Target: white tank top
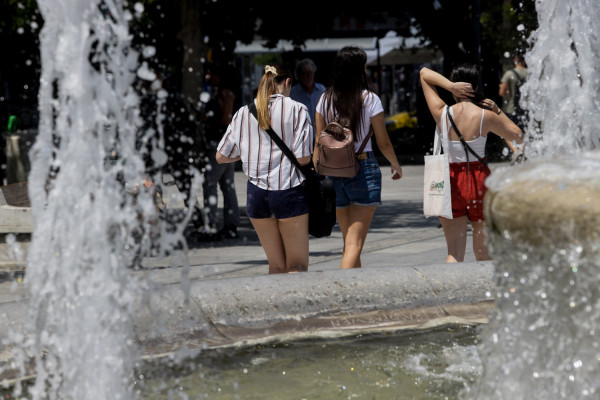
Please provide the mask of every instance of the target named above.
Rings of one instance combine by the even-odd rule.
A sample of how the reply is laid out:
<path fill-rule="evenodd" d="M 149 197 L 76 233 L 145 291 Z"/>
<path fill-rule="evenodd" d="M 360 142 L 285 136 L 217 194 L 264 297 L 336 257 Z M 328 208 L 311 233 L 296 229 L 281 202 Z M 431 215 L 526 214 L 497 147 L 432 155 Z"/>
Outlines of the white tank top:
<path fill-rule="evenodd" d="M 449 147 L 447 152 L 450 163 L 460 163 L 467 162 L 467 156 L 463 147 L 460 141 L 448 140 Z M 484 117 L 484 109 L 482 109 L 479 137 L 470 141 L 465 141 L 481 158 L 485 158 L 485 149 L 487 138 L 486 136 L 482 136 L 482 128 Z M 478 160 L 473 154 L 469 152 L 469 162 L 478 161 Z M 451 125 L 448 119 L 446 126 L 448 130 L 445 135 L 448 135 Z M 453 109 L 449 107 L 450 111 L 454 117 Z M 442 117 L 446 117 L 444 114 Z"/>

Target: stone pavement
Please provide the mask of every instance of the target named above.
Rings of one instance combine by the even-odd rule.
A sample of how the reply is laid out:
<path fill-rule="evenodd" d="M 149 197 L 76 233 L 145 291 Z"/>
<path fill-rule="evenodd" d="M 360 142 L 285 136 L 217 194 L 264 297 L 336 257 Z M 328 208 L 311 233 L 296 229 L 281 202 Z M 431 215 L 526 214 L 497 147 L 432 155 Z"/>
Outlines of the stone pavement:
<path fill-rule="evenodd" d="M 132 273 L 148 277 L 155 285 L 149 297 L 135 300 L 133 317 L 136 337 L 149 357 L 169 354 L 182 348 L 246 345 L 258 341 L 333 335 L 344 335 L 373 331 L 420 328 L 447 323 L 483 323 L 487 321 L 487 312 L 493 305 L 493 262 L 474 262 L 469 230 L 466 261 L 459 264 L 445 264 L 446 243 L 437 218 L 425 218 L 422 212 L 422 197 L 423 165 L 403 166 L 403 179 L 391 181 L 389 167 L 382 167 L 383 177 L 382 206 L 377 209 L 363 251 L 361 269 L 339 271 L 342 246 L 341 234 L 336 225 L 330 238 L 310 238 L 309 273 L 269 275 L 266 258 L 245 211 L 245 177 L 241 171 L 236 173 L 236 187 L 241 212 L 240 238 L 211 242 L 188 242 L 189 269 L 181 266 L 181 251 L 168 257 L 143 259 L 145 269 Z M 25 270 L 25 279 L 20 283 L 6 273 L 0 273 L 0 337 L 4 337 L 9 330 L 21 330 L 26 315 L 27 277 Z M 175 186 L 169 185 L 165 191 L 165 201 L 171 209 L 179 208 Z M 11 351 L 0 347 L 0 364 L 9 360 Z M 222 209 L 221 195 L 218 206 Z"/>
<path fill-rule="evenodd" d="M 362 268 L 383 267 L 414 266 L 445 262 L 446 246 L 443 232 L 437 218 L 425 218 L 422 211 L 422 198 L 423 165 L 409 165 L 403 167 L 403 178 L 398 181 L 392 181 L 389 167 L 382 167 L 383 179 L 382 204 L 375 213 L 366 241 L 362 255 Z M 226 239 L 216 242 L 189 242 L 189 256 L 192 275 L 200 279 L 213 279 L 267 274 L 268 268 L 266 258 L 249 220 L 245 213 L 246 189 L 246 178 L 242 171 L 237 171 L 235 181 L 241 214 L 240 239 Z M 341 232 L 336 224 L 331 236 L 323 238 L 310 238 L 309 246 L 310 252 L 309 271 L 337 270 L 341 259 L 342 243 Z M 156 267 L 169 265 L 169 259 L 146 260 L 146 265 Z M 471 234 L 469 230 L 467 255 L 465 261 L 474 261 L 471 246 Z M 167 203 L 173 194 L 174 186 L 168 186 L 164 198 Z M 222 196 L 219 191 L 219 210 L 222 211 Z"/>

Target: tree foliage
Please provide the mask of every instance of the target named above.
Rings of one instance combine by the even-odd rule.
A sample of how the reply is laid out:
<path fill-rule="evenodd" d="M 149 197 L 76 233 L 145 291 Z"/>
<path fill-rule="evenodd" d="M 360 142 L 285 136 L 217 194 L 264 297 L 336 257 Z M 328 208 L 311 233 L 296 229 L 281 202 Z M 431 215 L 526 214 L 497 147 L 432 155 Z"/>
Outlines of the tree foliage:
<path fill-rule="evenodd" d="M 322 0 L 307 0 L 290 10 L 270 2 L 256 1 L 237 2 L 234 6 L 226 0 L 139 0 L 126 3 L 129 8 L 136 3 L 144 4 L 144 14 L 131 25 L 135 46 L 153 45 L 157 51 L 156 62 L 162 65 L 181 81 L 193 70 L 193 85 L 201 84 L 201 64 L 210 60 L 225 64 L 233 62 L 236 42 L 249 43 L 258 37 L 263 38 L 267 47 L 272 47 L 281 39 L 289 40 L 300 48 L 307 39 L 342 36 L 384 36 L 390 21 L 394 21 L 394 29 L 402 36 L 415 35 L 429 40 L 432 45 L 443 51 L 446 65 L 463 60 L 481 60 L 485 64 L 498 64 L 506 52 L 510 53 L 517 48 L 526 48 L 529 34 L 537 25 L 534 0 L 442 0 L 395 2 L 372 0 L 357 7 L 346 1 L 337 0 L 327 1 L 327 8 Z M 12 81 L 15 74 L 21 75 L 28 80 L 35 81 L 35 73 L 39 71 L 38 33 L 43 23 L 34 0 L 4 0 L 0 5 L 0 29 L 3 59 L 0 63 L 0 76 L 3 81 Z M 16 87 L 11 92 L 23 92 L 22 88 Z M 24 79 L 17 80 L 21 86 Z M 26 100 L 32 101 L 30 94 Z"/>

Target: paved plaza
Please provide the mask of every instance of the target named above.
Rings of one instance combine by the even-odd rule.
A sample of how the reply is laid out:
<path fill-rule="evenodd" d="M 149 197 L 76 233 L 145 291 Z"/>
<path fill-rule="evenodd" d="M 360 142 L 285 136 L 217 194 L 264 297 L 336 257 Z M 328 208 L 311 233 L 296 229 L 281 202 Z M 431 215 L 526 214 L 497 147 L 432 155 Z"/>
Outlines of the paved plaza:
<path fill-rule="evenodd" d="M 398 181 L 392 181 L 389 167 L 383 166 L 382 204 L 375 213 L 361 257 L 363 269 L 393 267 L 413 267 L 444 263 L 446 252 L 444 235 L 437 218 L 426 218 L 422 211 L 422 197 L 423 165 L 408 165 L 403 167 L 403 178 Z M 241 217 L 241 224 L 238 230 L 240 237 L 236 239 L 225 239 L 213 242 L 188 241 L 189 274 L 191 281 L 267 275 L 268 270 L 267 260 L 256 234 L 245 212 L 246 192 L 246 178 L 242 171 L 236 171 L 235 182 Z M 336 224 L 330 237 L 318 238 L 311 237 L 309 244 L 310 249 L 309 272 L 338 270 L 341 258 L 342 244 L 341 232 Z M 142 273 L 150 273 L 154 281 L 166 283 L 173 283 L 181 279 L 181 258 L 177 255 L 167 257 L 145 258 L 143 263 L 148 269 Z M 26 292 L 26 279 L 15 288 L 11 273 L 0 273 L 0 303 L 24 296 Z M 182 207 L 175 185 L 166 185 L 164 197 L 168 208 L 175 209 Z M 475 262 L 471 246 L 471 232 L 469 228 L 465 262 Z M 222 196 L 219 191 L 219 212 L 222 212 Z M 505 166 L 503 164 L 495 164 L 492 169 Z"/>
<path fill-rule="evenodd" d="M 423 165 L 409 165 L 403 167 L 403 178 L 398 181 L 392 181 L 389 166 L 382 167 L 383 178 L 382 205 L 377 210 L 367 237 L 361 260 L 363 268 L 382 267 L 415 266 L 445 262 L 446 253 L 445 239 L 437 218 L 426 218 L 422 211 L 422 199 Z M 235 182 L 241 214 L 240 239 L 226 239 L 216 242 L 189 242 L 189 255 L 192 275 L 200 279 L 214 279 L 267 274 L 268 268 L 266 258 L 249 220 L 245 214 L 246 192 L 246 176 L 240 170 L 236 174 Z M 310 250 L 309 271 L 337 270 L 341 259 L 342 243 L 341 232 L 336 224 L 331 236 L 323 238 L 310 238 Z M 148 266 L 168 266 L 169 260 L 163 259 L 145 260 Z M 469 240 L 466 261 L 474 261 L 471 246 L 471 234 L 469 230 Z M 175 186 L 167 186 L 166 202 L 170 197 Z M 222 196 L 219 191 L 219 210 L 222 211 Z"/>
<path fill-rule="evenodd" d="M 377 209 L 364 248 L 361 269 L 339 271 L 342 243 L 340 232 L 336 225 L 330 238 L 310 238 L 310 260 L 308 273 L 268 275 L 268 265 L 263 250 L 245 212 L 245 177 L 241 171 L 236 173 L 236 186 L 241 213 L 240 238 L 211 242 L 188 242 L 189 268 L 183 267 L 181 250 L 167 257 L 143 259 L 144 269 L 131 272 L 147 278 L 155 285 L 149 295 L 134 299 L 132 318 L 136 337 L 148 357 L 175 352 L 183 346 L 219 347 L 314 336 L 335 335 L 402 329 L 415 329 L 450 323 L 486 323 L 488 310 L 493 306 L 493 262 L 474 262 L 469 231 L 466 261 L 459 264 L 445 264 L 446 243 L 437 218 L 425 218 L 422 212 L 423 165 L 410 165 L 403 168 L 403 179 L 391 181 L 389 167 L 383 167 L 383 205 Z M 23 280 L 11 273 L 0 272 L 0 336 L 7 336 L 10 330 L 23 331 L 27 314 L 27 269 Z M 164 198 L 169 209 L 181 208 L 174 185 L 167 185 Z M 10 361 L 12 349 L 0 347 L 0 365 Z M 222 198 L 218 205 L 222 211 Z"/>

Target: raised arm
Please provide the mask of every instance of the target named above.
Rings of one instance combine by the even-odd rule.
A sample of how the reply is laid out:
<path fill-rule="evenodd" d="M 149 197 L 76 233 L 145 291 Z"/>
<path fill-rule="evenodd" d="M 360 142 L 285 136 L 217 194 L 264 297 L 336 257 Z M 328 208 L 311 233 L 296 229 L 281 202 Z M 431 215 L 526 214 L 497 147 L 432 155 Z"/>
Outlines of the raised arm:
<path fill-rule="evenodd" d="M 509 118 L 504 114 L 499 106 L 491 99 L 484 99 L 479 103 L 483 108 L 487 110 L 484 119 L 484 129 L 493 133 L 509 141 L 514 141 L 518 144 L 523 143 L 524 137 L 522 130 Z M 516 149 L 510 149 L 514 151 Z"/>
<path fill-rule="evenodd" d="M 440 87 L 451 92 L 454 96 L 459 98 L 463 97 L 472 97 L 474 94 L 474 90 L 470 83 L 462 82 L 452 82 L 442 75 L 428 68 L 425 67 L 420 70 L 420 75 L 421 83 L 424 95 L 430 111 L 436 122 L 439 125 L 443 109 L 446 105 L 444 101 L 440 98 L 436 87 Z"/>

